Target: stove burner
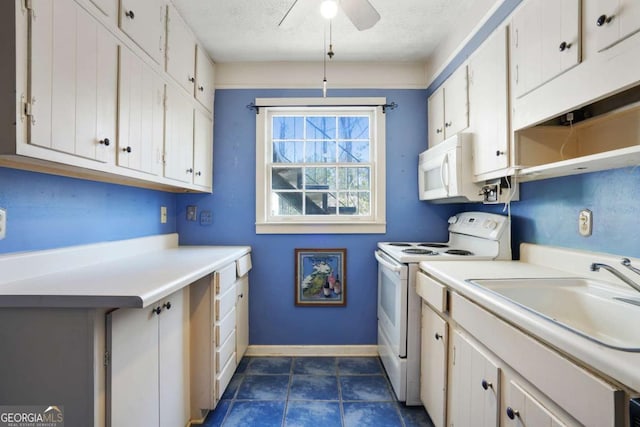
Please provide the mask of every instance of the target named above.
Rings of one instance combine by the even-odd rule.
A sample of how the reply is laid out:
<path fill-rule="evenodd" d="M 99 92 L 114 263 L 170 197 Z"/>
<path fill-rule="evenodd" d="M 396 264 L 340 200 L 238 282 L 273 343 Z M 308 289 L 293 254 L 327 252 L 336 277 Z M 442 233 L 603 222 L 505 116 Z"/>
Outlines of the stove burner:
<path fill-rule="evenodd" d="M 417 246 L 429 247 L 438 248 L 445 248 L 449 246 L 448 244 L 444 243 L 421 243 Z"/>
<path fill-rule="evenodd" d="M 471 251 L 460 249 L 452 249 L 445 251 L 446 254 L 455 255 L 465 256 L 474 255 Z"/>
<path fill-rule="evenodd" d="M 407 247 L 412 245 L 408 243 L 398 242 L 390 242 L 392 243 L 388 243 L 388 245 L 392 246 Z"/>
<path fill-rule="evenodd" d="M 424 255 L 437 255 L 437 252 L 426 249 L 416 248 L 410 248 L 402 250 L 402 252 L 409 254 Z"/>

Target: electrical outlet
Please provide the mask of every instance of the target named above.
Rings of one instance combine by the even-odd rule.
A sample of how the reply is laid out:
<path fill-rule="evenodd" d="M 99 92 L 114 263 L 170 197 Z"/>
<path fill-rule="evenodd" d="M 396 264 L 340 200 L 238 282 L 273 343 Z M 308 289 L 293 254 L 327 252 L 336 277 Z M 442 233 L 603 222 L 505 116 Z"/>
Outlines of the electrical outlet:
<path fill-rule="evenodd" d="M 4 239 L 6 236 L 6 210 L 1 208 L 0 209 L 0 240 Z"/>
<path fill-rule="evenodd" d="M 586 237 L 592 235 L 592 212 L 588 209 L 584 209 L 580 211 L 578 221 L 578 230 L 581 235 Z"/>
<path fill-rule="evenodd" d="M 161 224 L 163 224 L 167 223 L 167 209 L 165 206 L 161 206 L 160 209 L 160 220 Z"/>
<path fill-rule="evenodd" d="M 197 207 L 194 205 L 189 205 L 187 206 L 186 219 L 188 221 L 197 221 Z"/>

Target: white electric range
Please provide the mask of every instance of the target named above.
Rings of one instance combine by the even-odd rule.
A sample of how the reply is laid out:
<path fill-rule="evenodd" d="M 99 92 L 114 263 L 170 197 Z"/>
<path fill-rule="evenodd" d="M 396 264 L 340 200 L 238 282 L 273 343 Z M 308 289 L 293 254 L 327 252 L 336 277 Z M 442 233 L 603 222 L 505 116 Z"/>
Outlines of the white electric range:
<path fill-rule="evenodd" d="M 378 265 L 378 351 L 397 398 L 408 405 L 420 405 L 420 316 L 421 304 L 415 288 L 419 262 L 427 260 L 449 261 L 464 260 L 480 260 L 511 259 L 510 222 L 507 216 L 481 212 L 463 212 L 449 218 L 449 238 L 447 242 L 380 242 L 375 253 Z"/>

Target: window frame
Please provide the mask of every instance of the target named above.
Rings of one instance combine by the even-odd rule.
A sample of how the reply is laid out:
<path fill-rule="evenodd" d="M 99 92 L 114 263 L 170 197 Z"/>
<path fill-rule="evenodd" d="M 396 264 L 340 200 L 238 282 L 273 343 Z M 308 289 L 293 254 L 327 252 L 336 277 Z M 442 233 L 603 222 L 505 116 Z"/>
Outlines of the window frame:
<path fill-rule="evenodd" d="M 386 118 L 382 106 L 386 104 L 386 98 L 257 98 L 255 102 L 256 110 L 256 234 L 374 234 L 386 232 L 386 166 L 385 158 L 386 136 Z M 346 111 L 349 115 L 370 114 L 371 156 L 367 164 L 370 168 L 370 216 L 348 215 L 300 215 L 271 217 L 270 212 L 272 150 L 271 117 L 280 113 L 295 115 L 314 114 L 318 113 L 332 116 L 339 115 Z M 343 165 L 335 161 L 326 165 Z M 350 166 L 357 167 L 358 163 L 354 163 Z"/>

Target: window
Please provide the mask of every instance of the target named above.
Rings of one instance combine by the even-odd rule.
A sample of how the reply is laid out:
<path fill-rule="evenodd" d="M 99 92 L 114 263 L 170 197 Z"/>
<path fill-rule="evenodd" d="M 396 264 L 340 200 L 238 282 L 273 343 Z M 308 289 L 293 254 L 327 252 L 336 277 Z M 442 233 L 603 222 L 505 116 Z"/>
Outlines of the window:
<path fill-rule="evenodd" d="M 258 108 L 256 138 L 256 233 L 384 233 L 386 228 L 385 215 L 385 120 L 381 105 L 385 104 L 385 98 L 315 98 L 311 99 L 256 99 Z"/>

